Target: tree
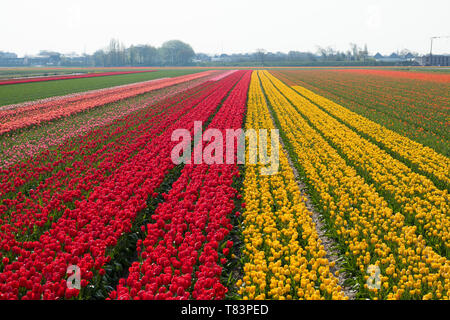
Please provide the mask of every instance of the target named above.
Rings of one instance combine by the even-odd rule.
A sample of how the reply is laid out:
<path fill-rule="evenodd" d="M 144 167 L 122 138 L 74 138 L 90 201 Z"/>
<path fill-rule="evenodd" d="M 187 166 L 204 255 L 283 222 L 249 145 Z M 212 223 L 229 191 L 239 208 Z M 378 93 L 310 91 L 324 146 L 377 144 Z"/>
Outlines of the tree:
<path fill-rule="evenodd" d="M 257 62 L 258 60 L 261 64 L 262 67 L 264 64 L 264 59 L 266 54 L 266 50 L 264 49 L 258 49 L 256 50 L 256 54 Z"/>
<path fill-rule="evenodd" d="M 320 46 L 317 46 L 317 54 L 321 56 L 323 60 L 326 60 L 327 58 L 327 50 L 324 48 Z"/>
<path fill-rule="evenodd" d="M 99 66 L 103 67 L 106 66 L 106 55 L 104 51 L 103 50 L 99 50 L 95 52 L 93 56 L 94 64 L 95 66 Z"/>
<path fill-rule="evenodd" d="M 350 46 L 352 54 L 352 59 L 355 60 L 359 60 L 359 49 L 357 45 L 358 44 L 352 43 L 350 43 Z"/>
<path fill-rule="evenodd" d="M 360 55 L 362 56 L 364 63 L 365 63 L 368 57 L 368 52 L 367 43 L 366 45 L 365 43 L 364 48 L 361 52 L 360 50 Z"/>
<path fill-rule="evenodd" d="M 104 65 L 107 66 L 122 66 L 126 64 L 127 63 L 126 50 L 124 45 L 117 40 L 115 39 L 111 39 L 109 44 L 106 50 Z"/>
<path fill-rule="evenodd" d="M 190 64 L 195 55 L 194 51 L 190 45 L 183 42 L 179 40 L 171 40 L 164 43 L 163 44 L 160 49 L 160 53 L 162 58 L 163 65 L 177 66 L 181 66 Z"/>

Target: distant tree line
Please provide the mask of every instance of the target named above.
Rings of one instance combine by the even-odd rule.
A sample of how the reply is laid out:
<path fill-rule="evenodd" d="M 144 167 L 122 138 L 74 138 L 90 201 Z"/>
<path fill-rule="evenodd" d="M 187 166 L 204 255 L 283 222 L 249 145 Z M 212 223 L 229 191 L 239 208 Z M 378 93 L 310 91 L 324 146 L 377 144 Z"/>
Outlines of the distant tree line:
<path fill-rule="evenodd" d="M 395 59 L 381 61 L 381 60 L 369 55 L 367 45 L 361 47 L 351 42 L 349 50 L 345 51 L 336 50 L 331 47 L 318 47 L 315 53 L 310 52 L 290 51 L 288 53 L 280 52 L 273 53 L 262 49 L 257 49 L 254 53 L 234 54 L 222 54 L 211 57 L 201 53 L 196 54 L 195 62 L 199 65 L 204 66 L 362 66 L 391 65 L 410 65 L 414 63 L 412 59 L 402 58 L 413 53 L 406 49 L 397 55 L 399 59 Z"/>
<path fill-rule="evenodd" d="M 133 45 L 126 47 L 118 40 L 112 39 L 107 47 L 97 51 L 91 55 L 87 54 L 80 55 L 76 54 L 66 55 L 56 52 L 42 51 L 36 56 L 27 56 L 19 59 L 16 54 L 7 52 L 0 52 L 0 66 L 36 65 L 49 66 L 89 66 L 93 67 L 148 66 L 281 66 L 352 66 L 375 65 L 407 65 L 415 63 L 412 59 L 378 59 L 369 55 L 367 45 L 360 47 L 356 44 L 352 43 L 347 51 L 336 50 L 331 47 L 318 47 L 315 53 L 310 52 L 290 51 L 286 53 L 280 52 L 272 53 L 260 48 L 252 53 L 210 55 L 203 53 L 195 53 L 190 45 L 178 40 L 171 40 L 163 43 L 161 47 L 156 47 L 149 45 Z M 405 56 L 408 50 L 404 50 L 399 54 Z"/>
<path fill-rule="evenodd" d="M 195 55 L 194 51 L 190 45 L 178 40 L 173 40 L 165 42 L 161 47 L 157 48 L 150 45 L 133 45 L 127 48 L 116 39 L 112 39 L 106 49 L 100 50 L 91 55 L 85 55 L 76 59 L 69 57 L 62 57 L 61 64 L 68 66 L 76 64 L 100 67 L 127 66 L 183 66 L 192 64 L 192 60 Z"/>

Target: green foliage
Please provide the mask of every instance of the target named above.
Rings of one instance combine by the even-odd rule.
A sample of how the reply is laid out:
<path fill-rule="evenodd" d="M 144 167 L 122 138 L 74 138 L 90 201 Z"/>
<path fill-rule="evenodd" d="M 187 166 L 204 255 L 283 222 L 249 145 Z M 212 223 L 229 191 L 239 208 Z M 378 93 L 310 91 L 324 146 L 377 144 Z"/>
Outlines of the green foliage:
<path fill-rule="evenodd" d="M 195 55 L 194 51 L 190 45 L 178 40 L 172 40 L 164 43 L 160 49 L 160 54 L 164 65 L 178 66 L 187 65 Z"/>
<path fill-rule="evenodd" d="M 120 85 L 161 78 L 179 76 L 204 71 L 199 69 L 179 69 L 177 70 L 160 70 L 153 72 L 108 76 L 91 78 L 87 78 L 63 80 L 6 85 L 0 86 L 0 106 L 5 105 L 40 99 L 90 90 L 99 89 Z"/>

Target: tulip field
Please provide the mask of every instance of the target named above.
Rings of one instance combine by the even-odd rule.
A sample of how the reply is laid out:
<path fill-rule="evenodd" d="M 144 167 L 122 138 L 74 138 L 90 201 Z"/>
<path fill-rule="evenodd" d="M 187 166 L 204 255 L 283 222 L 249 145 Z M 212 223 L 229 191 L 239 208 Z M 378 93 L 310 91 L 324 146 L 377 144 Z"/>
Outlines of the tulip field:
<path fill-rule="evenodd" d="M 120 71 L 79 75 L 56 74 L 47 79 L 9 80 L 0 81 L 0 98 L 12 103 L 0 106 L 0 300 L 299 300 L 408 299 L 429 300 L 450 299 L 450 74 L 382 69 L 285 68 L 252 70 L 205 69 Z M 193 140 L 183 146 L 190 150 L 186 162 L 174 162 L 174 152 L 179 144 L 173 133 L 181 129 Z M 23 95 L 22 86 L 42 86 L 61 85 L 57 92 L 14 100 L 13 94 Z M 148 74 L 152 77 L 141 81 L 94 85 L 107 76 Z M 217 147 L 219 140 L 231 131 L 236 132 L 236 144 Z M 276 172 L 267 171 L 267 156 L 276 164 Z M 60 89 L 74 80 L 81 90 Z M 209 152 L 215 163 L 196 162 Z M 250 132 L 259 132 L 254 145 Z M 199 123 L 204 136 L 197 140 Z M 214 129 L 214 138 L 205 136 Z M 237 160 L 244 149 L 243 161 Z"/>
<path fill-rule="evenodd" d="M 48 81 L 60 80 L 75 79 L 88 78 L 106 76 L 116 75 L 129 74 L 147 72 L 153 72 L 151 71 L 118 71 L 114 72 L 95 73 L 87 74 L 65 75 L 52 76 L 38 77 L 31 77 L 23 79 L 14 79 L 0 80 L 0 85 L 16 84 L 25 83 L 39 82 Z"/>

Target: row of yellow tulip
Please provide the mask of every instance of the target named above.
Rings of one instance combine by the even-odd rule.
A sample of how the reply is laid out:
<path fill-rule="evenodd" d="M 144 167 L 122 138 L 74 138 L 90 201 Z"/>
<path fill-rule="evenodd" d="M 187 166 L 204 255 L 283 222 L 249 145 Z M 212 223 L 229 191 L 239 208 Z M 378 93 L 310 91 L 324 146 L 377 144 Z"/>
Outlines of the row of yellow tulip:
<path fill-rule="evenodd" d="M 325 257 L 326 253 L 318 235 L 311 217 L 311 212 L 305 207 L 305 200 L 301 194 L 284 151 L 280 148 L 279 157 L 280 165 L 278 173 L 273 175 L 260 175 L 261 163 L 253 165 L 247 163 L 245 169 L 244 192 L 244 200 L 246 206 L 242 216 L 243 238 L 245 246 L 243 250 L 244 259 L 243 278 L 237 282 L 242 299 L 346 299 L 341 289 L 337 284 L 338 280 L 329 269 L 334 265 Z M 249 90 L 246 129 L 273 129 L 273 124 L 259 82 L 257 74 L 253 73 Z"/>
<path fill-rule="evenodd" d="M 331 116 L 276 78 L 271 75 L 267 75 L 275 86 L 294 106 L 298 112 L 309 120 L 314 127 L 326 137 L 343 155 L 365 178 L 374 183 L 377 190 L 384 195 L 386 199 L 406 217 L 406 222 L 418 228 L 417 232 L 425 237 L 429 245 L 442 255 L 448 256 L 450 252 L 450 219 L 448 215 L 450 203 L 450 196 L 446 190 L 439 190 L 429 178 L 414 172 L 402 162 L 394 158 L 374 144 L 363 138 L 354 131 Z"/>
<path fill-rule="evenodd" d="M 318 105 L 332 115 L 352 127 L 357 131 L 368 136 L 388 150 L 398 155 L 415 166 L 421 171 L 433 177 L 444 185 L 450 185 L 450 158 L 438 153 L 432 149 L 397 133 L 344 107 L 301 86 L 291 87 L 302 95 Z"/>
<path fill-rule="evenodd" d="M 286 146 L 311 188 L 311 194 L 326 221 L 329 231 L 338 242 L 345 258 L 346 268 L 355 276 L 359 289 L 360 297 L 391 299 L 448 299 L 450 286 L 450 265 L 448 260 L 438 254 L 427 244 L 422 236 L 416 234 L 417 227 L 407 225 L 402 214 L 393 212 L 386 201 L 377 192 L 374 186 L 367 183 L 338 153 L 301 115 L 297 110 L 273 84 L 277 80 L 267 72 L 258 72 L 265 93 L 286 141 Z M 379 267 L 379 278 L 369 278 L 368 270 Z M 334 128 L 333 134 L 340 135 Z"/>

